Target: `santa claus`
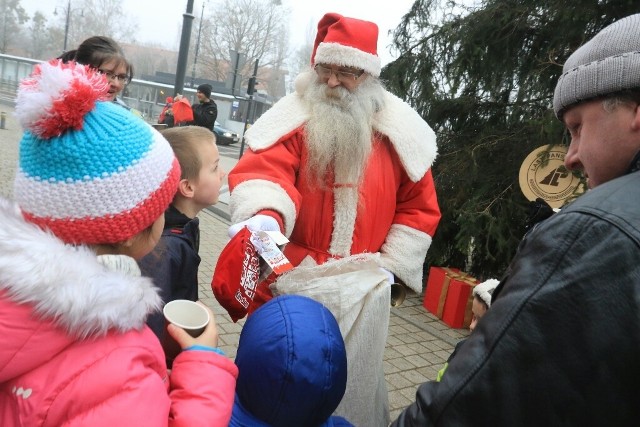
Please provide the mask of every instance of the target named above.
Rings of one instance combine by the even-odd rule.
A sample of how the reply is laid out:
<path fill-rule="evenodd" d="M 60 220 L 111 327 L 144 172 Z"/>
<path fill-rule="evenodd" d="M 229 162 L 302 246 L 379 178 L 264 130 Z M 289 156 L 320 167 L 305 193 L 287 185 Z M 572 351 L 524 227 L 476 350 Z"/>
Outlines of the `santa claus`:
<path fill-rule="evenodd" d="M 245 136 L 249 149 L 229 174 L 231 219 L 234 223 L 229 230 L 231 238 L 246 225 L 252 230 L 280 230 L 290 239 L 283 252 L 295 266 L 310 256 L 319 265 L 330 259 L 365 253 L 379 253 L 378 259 L 390 282 L 400 282 L 417 292 L 422 292 L 422 266 L 440 217 L 433 180 L 430 168 L 437 154 L 434 132 L 411 107 L 384 89 L 378 78 L 381 70 L 377 49 L 378 28 L 374 23 L 330 13 L 320 20 L 311 60 L 312 68 L 300 75 L 296 81 L 296 91 L 279 101 L 248 130 Z M 269 289 L 262 283 L 256 296 L 256 302 L 270 297 Z"/>

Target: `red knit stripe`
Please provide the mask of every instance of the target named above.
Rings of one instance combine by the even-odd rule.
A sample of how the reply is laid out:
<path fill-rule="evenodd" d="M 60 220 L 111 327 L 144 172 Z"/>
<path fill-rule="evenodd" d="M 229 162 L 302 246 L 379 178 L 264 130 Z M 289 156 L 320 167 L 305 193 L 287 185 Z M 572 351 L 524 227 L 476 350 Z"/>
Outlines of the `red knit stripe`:
<path fill-rule="evenodd" d="M 180 177 L 180 169 L 178 161 L 175 157 L 167 177 L 158 189 L 151 193 L 149 197 L 129 211 L 98 218 L 92 218 L 88 217 L 76 219 L 69 218 L 65 219 L 52 219 L 48 217 L 37 217 L 27 212 L 23 212 L 25 219 L 45 229 L 49 229 L 58 237 L 66 243 L 79 244 L 109 244 L 122 242 L 141 232 L 155 222 L 166 209 L 174 197 Z M 132 181 L 131 185 L 136 185 Z"/>

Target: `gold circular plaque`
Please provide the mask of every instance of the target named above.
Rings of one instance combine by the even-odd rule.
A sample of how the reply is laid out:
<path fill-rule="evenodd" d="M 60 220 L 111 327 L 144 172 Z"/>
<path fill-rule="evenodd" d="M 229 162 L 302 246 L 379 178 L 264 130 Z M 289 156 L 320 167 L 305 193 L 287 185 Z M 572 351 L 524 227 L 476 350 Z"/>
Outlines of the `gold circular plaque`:
<path fill-rule="evenodd" d="M 533 201 L 537 198 L 542 198 L 553 208 L 559 208 L 563 206 L 567 198 L 574 195 L 580 183 L 580 179 L 564 167 L 564 161 L 567 150 L 565 146 L 555 146 L 551 148 L 543 146 L 534 150 L 526 157 L 521 166 L 519 176 L 520 189 L 528 200 Z"/>

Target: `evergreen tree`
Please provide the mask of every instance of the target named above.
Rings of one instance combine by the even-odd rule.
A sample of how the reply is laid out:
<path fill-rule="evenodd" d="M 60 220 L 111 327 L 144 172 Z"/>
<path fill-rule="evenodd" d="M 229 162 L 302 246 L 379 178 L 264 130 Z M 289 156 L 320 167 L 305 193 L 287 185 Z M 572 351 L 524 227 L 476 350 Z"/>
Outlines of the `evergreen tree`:
<path fill-rule="evenodd" d="M 382 76 L 390 90 L 406 100 L 424 117 L 437 133 L 439 155 L 433 167 L 439 201 L 443 216 L 425 264 L 458 266 L 482 278 L 502 276 L 524 233 L 529 204 L 520 191 L 518 177 L 520 165 L 527 155 L 537 147 L 568 142 L 562 125 L 555 117 L 551 108 L 554 88 L 565 60 L 575 49 L 607 25 L 620 18 L 640 11 L 638 0 L 485 0 L 470 7 L 468 1 L 417 0 L 394 33 L 394 47 L 402 54 L 383 70 Z"/>

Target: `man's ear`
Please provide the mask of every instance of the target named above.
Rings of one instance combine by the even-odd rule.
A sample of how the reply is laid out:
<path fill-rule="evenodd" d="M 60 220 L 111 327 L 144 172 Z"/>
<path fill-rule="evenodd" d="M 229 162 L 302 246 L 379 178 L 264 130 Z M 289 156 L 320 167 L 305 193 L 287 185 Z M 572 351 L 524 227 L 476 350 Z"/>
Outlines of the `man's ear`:
<path fill-rule="evenodd" d="M 194 194 L 194 187 L 190 181 L 191 180 L 185 179 L 181 179 L 178 184 L 178 190 L 179 194 L 186 198 L 192 198 Z"/>
<path fill-rule="evenodd" d="M 633 112 L 634 114 L 632 124 L 632 130 L 637 131 L 635 132 L 640 132 L 640 104 L 635 104 Z"/>

